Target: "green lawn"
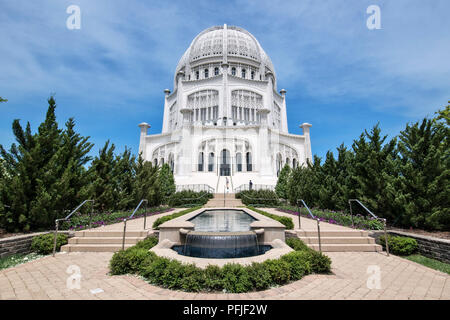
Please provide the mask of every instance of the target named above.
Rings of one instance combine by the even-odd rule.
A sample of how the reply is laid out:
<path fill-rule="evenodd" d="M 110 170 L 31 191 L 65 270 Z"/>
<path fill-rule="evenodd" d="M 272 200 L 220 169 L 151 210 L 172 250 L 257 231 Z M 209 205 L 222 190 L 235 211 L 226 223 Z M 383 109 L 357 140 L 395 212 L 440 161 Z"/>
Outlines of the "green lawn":
<path fill-rule="evenodd" d="M 425 266 L 445 273 L 450 274 L 450 264 L 445 263 L 437 260 L 426 257 L 419 254 L 413 254 L 415 255 L 406 256 L 405 258 L 411 261 L 421 264 Z"/>
<path fill-rule="evenodd" d="M 28 254 L 16 254 L 9 256 L 1 258 L 0 259 L 0 270 L 16 266 L 17 265 L 37 259 L 42 257 L 44 256 L 36 253 L 30 253 Z"/>

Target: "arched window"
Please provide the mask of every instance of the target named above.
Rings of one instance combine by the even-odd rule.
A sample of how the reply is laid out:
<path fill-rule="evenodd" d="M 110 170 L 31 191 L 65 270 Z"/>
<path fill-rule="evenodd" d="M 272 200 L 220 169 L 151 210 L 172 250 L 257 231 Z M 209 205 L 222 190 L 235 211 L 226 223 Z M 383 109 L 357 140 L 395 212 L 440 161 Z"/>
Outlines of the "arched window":
<path fill-rule="evenodd" d="M 203 171 L 204 157 L 204 156 L 203 152 L 201 152 L 199 153 L 198 164 L 198 171 Z"/>
<path fill-rule="evenodd" d="M 219 69 L 220 68 L 216 67 L 214 69 L 214 74 L 215 76 L 219 75 Z"/>
<path fill-rule="evenodd" d="M 164 165 L 164 158 L 160 158 L 160 164 L 161 166 Z"/>
<path fill-rule="evenodd" d="M 215 156 L 213 152 L 212 151 L 209 155 L 208 166 L 208 170 L 209 172 L 213 172 L 214 170 L 214 164 Z"/>
<path fill-rule="evenodd" d="M 170 153 L 169 156 L 168 160 L 170 168 L 171 168 L 172 174 L 174 171 L 174 157 L 172 153 Z"/>
<path fill-rule="evenodd" d="M 204 72 L 204 77 L 207 78 L 209 77 L 209 69 L 205 69 Z"/>
<path fill-rule="evenodd" d="M 276 168 L 277 176 L 278 176 L 282 168 L 282 158 L 281 154 L 277 154 L 276 163 Z"/>
<path fill-rule="evenodd" d="M 195 75 L 196 73 L 196 79 L 199 80 L 199 71 L 196 71 Z"/>
<path fill-rule="evenodd" d="M 236 156 L 236 162 L 237 168 L 237 172 L 242 172 L 242 155 L 241 153 L 237 153 Z"/>
<path fill-rule="evenodd" d="M 297 164 L 297 162 L 295 158 L 293 160 L 293 168 L 296 168 Z"/>
<path fill-rule="evenodd" d="M 234 67 L 232 67 L 231 72 L 232 75 L 235 76 L 236 76 L 236 68 Z"/>
<path fill-rule="evenodd" d="M 246 69 L 242 69 L 241 72 L 242 79 L 243 77 L 245 80 L 246 76 Z"/>
<path fill-rule="evenodd" d="M 154 166 L 156 167 L 158 165 L 158 161 L 156 157 L 154 160 Z"/>
<path fill-rule="evenodd" d="M 288 158 L 286 158 L 286 165 L 288 165 L 289 167 L 290 163 L 290 159 Z"/>
<path fill-rule="evenodd" d="M 255 71 L 251 71 L 251 79 L 254 80 L 255 76 Z"/>
<path fill-rule="evenodd" d="M 251 153 L 249 152 L 247 152 L 246 155 L 247 171 L 250 171 L 251 173 L 252 169 L 252 160 Z"/>
<path fill-rule="evenodd" d="M 230 162 L 231 164 L 230 157 L 230 153 L 227 149 L 223 149 L 221 152 L 220 161 L 220 175 L 223 176 L 230 176 L 231 170 Z"/>

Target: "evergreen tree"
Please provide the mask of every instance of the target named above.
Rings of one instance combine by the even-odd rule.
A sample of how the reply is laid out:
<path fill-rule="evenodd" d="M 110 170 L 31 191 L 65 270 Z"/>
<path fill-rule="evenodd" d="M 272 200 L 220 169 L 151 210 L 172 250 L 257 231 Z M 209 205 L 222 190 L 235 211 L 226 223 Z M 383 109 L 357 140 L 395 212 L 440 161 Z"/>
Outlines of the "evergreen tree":
<path fill-rule="evenodd" d="M 288 199 L 288 192 L 287 187 L 288 189 L 288 183 L 291 172 L 291 168 L 287 163 L 282 169 L 279 175 L 275 189 L 276 192 L 278 196 L 279 197 L 283 199 Z"/>
<path fill-rule="evenodd" d="M 117 209 L 122 210 L 130 209 L 138 204 L 133 200 L 133 191 L 135 175 L 136 165 L 136 160 L 135 156 L 131 155 L 131 150 L 125 147 L 125 151 L 120 155 L 116 157 L 115 165 L 113 170 L 113 174 L 115 181 L 117 193 Z"/>
<path fill-rule="evenodd" d="M 139 156 L 136 167 L 136 177 L 134 183 L 133 193 L 136 203 L 143 199 L 148 199 L 148 206 L 156 206 L 161 204 L 162 198 L 160 187 L 158 182 L 159 170 L 157 166 L 153 166 L 151 162 L 146 162 Z"/>
<path fill-rule="evenodd" d="M 2 102 L 6 102 L 9 100 L 5 99 L 2 99 L 4 98 L 0 97 L 0 103 Z"/>
<path fill-rule="evenodd" d="M 450 185 L 449 181 L 450 173 L 450 163 L 449 150 L 446 146 L 445 139 L 448 139 L 448 127 L 431 119 L 425 119 L 421 121 L 407 126 L 400 134 L 398 148 L 400 156 L 399 163 L 400 174 L 397 179 L 397 196 L 394 200 L 402 216 L 402 224 L 421 228 L 434 229 L 445 229 L 450 227 L 450 214 L 449 203 Z"/>
<path fill-rule="evenodd" d="M 95 208 L 101 212 L 108 210 L 115 210 L 119 195 L 116 183 L 115 174 L 114 169 L 115 171 L 116 160 L 114 156 L 115 144 L 110 144 L 109 139 L 105 144 L 102 149 L 99 150 L 99 155 L 94 158 L 89 169 L 89 184 L 85 187 L 84 196 L 95 200 Z"/>
<path fill-rule="evenodd" d="M 170 167 L 167 163 L 166 163 L 161 166 L 161 167 L 159 171 L 158 184 L 159 184 L 162 200 L 165 204 L 166 203 L 169 197 L 176 191 L 176 187 L 174 178 L 173 173 Z"/>
<path fill-rule="evenodd" d="M 391 185 L 388 184 L 388 176 L 395 173 L 396 145 L 396 138 L 384 144 L 387 136 L 381 137 L 381 130 L 378 124 L 372 128 L 370 134 L 366 129 L 359 139 L 354 141 L 353 148 L 355 154 L 354 163 L 351 172 L 351 178 L 354 183 L 354 195 L 373 212 L 377 215 L 383 217 L 393 218 L 393 212 L 392 204 L 385 201 L 388 192 L 392 192 Z"/>

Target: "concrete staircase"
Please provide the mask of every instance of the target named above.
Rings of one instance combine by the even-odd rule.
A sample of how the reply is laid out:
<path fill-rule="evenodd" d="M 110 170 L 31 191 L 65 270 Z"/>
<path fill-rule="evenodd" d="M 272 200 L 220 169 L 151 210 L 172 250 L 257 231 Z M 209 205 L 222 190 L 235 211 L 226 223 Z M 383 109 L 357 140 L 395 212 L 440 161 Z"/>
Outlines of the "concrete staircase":
<path fill-rule="evenodd" d="M 375 239 L 368 236 L 368 232 L 359 230 L 335 230 L 331 231 L 321 231 L 321 247 L 323 252 L 381 252 L 383 247 L 375 243 Z M 319 242 L 318 240 L 317 231 L 297 230 L 297 236 L 310 247 L 318 251 L 319 249 Z"/>
<path fill-rule="evenodd" d="M 62 246 L 60 251 L 67 252 L 115 252 L 122 249 L 123 232 L 117 231 L 109 231 L 94 230 L 90 231 L 79 231 L 75 232 L 75 237 L 70 238 L 67 245 Z M 148 236 L 149 230 L 143 231 L 126 231 L 125 249 L 134 245 L 139 241 L 143 240 Z"/>
<path fill-rule="evenodd" d="M 208 201 L 209 202 L 204 206 L 209 208 L 216 207 L 224 207 L 224 194 L 222 193 L 215 193 L 213 198 Z M 225 207 L 237 207 L 244 206 L 240 199 L 236 199 L 234 193 L 226 193 L 225 196 Z"/>

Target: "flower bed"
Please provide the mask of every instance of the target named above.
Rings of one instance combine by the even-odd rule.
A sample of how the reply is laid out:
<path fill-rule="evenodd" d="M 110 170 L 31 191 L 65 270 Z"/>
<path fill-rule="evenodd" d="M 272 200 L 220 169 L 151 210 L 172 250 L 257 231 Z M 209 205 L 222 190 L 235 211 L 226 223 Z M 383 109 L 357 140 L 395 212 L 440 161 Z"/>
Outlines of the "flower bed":
<path fill-rule="evenodd" d="M 123 212 L 99 213 L 92 215 L 91 227 L 93 228 L 112 224 L 121 222 L 124 218 L 128 218 L 131 214 L 131 212 Z M 89 227 L 90 214 L 76 214 L 70 218 L 70 220 L 63 223 L 61 229 L 66 230 L 72 230 L 77 231 L 86 229 L 90 228 Z M 167 212 L 174 210 L 173 208 L 161 207 L 156 207 L 152 208 L 147 208 L 147 217 Z M 144 209 L 137 211 L 132 219 L 136 219 L 144 217 Z"/>
<path fill-rule="evenodd" d="M 328 223 L 335 224 L 348 227 L 352 227 L 352 222 L 351 215 L 344 212 L 339 212 L 328 210 L 311 209 L 312 214 L 316 217 L 323 221 Z M 380 221 L 372 217 L 366 217 L 358 214 L 353 216 L 354 228 L 358 229 L 367 230 L 383 230 L 383 223 Z M 299 216 L 298 207 L 290 206 L 284 206 L 276 208 L 277 210 L 283 212 L 291 214 L 297 216 Z M 310 216 L 305 208 L 302 208 L 301 212 L 301 216 L 306 218 L 310 218 Z"/>
<path fill-rule="evenodd" d="M 326 256 L 309 248 L 298 238 L 290 238 L 285 242 L 295 250 L 277 259 L 267 260 L 262 263 L 254 263 L 248 266 L 229 263 L 222 267 L 210 265 L 204 269 L 197 267 L 193 264 L 184 264 L 178 261 L 160 257 L 148 250 L 158 243 L 156 237 L 150 237 L 132 247 L 114 254 L 110 262 L 110 270 L 112 275 L 129 274 L 137 274 L 141 276 L 151 284 L 158 285 L 166 288 L 191 292 L 213 292 L 217 291 L 235 293 L 264 290 L 274 286 L 283 285 L 300 279 L 304 276 L 313 273 L 329 273 L 331 268 L 331 260 Z"/>

